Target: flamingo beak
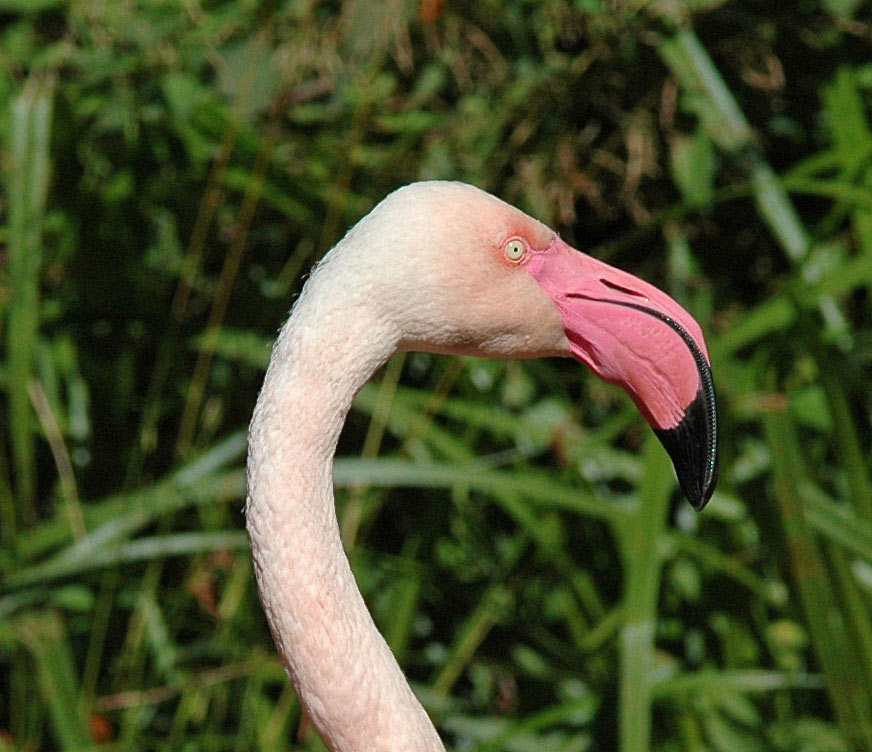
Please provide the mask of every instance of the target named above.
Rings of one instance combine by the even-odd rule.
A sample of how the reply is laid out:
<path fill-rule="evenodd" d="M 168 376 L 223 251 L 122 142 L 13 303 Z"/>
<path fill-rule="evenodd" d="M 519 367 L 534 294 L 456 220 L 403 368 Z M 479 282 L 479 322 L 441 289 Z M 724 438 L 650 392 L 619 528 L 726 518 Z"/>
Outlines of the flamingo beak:
<path fill-rule="evenodd" d="M 601 379 L 621 386 L 630 395 L 670 455 L 683 492 L 698 511 L 709 501 L 716 485 L 718 466 L 716 401 L 709 360 L 700 326 L 679 304 L 654 286 L 578 251 L 556 238 L 546 250 L 532 253 L 524 265 L 557 306 L 573 356 L 590 367 Z"/>

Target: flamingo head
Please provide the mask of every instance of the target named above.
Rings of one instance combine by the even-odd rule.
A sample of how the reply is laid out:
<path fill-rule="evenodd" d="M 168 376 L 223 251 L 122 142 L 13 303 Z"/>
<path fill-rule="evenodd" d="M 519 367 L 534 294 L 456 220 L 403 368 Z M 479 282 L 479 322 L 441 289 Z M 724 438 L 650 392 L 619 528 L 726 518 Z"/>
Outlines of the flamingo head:
<path fill-rule="evenodd" d="M 553 230 L 484 191 L 462 183 L 426 182 L 411 184 L 391 194 L 349 233 L 355 247 L 370 246 L 367 264 L 380 285 L 371 292 L 400 329 L 400 348 L 499 357 L 570 356 L 584 363 L 605 381 L 619 385 L 630 395 L 671 456 L 682 489 L 695 508 L 702 509 L 713 493 L 717 475 L 717 427 L 715 398 L 708 355 L 700 326 L 678 303 L 656 287 L 569 247 Z"/>

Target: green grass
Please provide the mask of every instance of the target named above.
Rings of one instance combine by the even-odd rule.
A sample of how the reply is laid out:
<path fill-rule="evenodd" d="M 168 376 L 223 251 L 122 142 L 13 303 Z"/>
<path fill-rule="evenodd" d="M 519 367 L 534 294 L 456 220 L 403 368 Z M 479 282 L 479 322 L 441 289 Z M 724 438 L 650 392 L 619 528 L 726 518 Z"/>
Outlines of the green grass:
<path fill-rule="evenodd" d="M 39 274 L 43 256 L 42 239 L 49 175 L 49 145 L 54 85 L 37 76 L 30 79 L 15 98 L 7 104 L 11 112 L 6 187 L 8 202 L 7 249 L 10 292 L 6 325 L 6 360 L 8 376 L 8 424 L 14 467 L 16 509 L 4 505 L 4 527 L 10 539 L 17 527 L 18 517 L 27 525 L 35 522 L 36 467 L 35 462 L 35 424 L 28 387 L 34 376 L 40 315 Z"/>
<path fill-rule="evenodd" d="M 568 361 L 505 363 L 410 354 L 394 358 L 356 398 L 335 467 L 338 515 L 360 589 L 450 750 L 860 751 L 872 748 L 872 493 L 869 383 L 872 369 L 872 71 L 867 56 L 868 2 L 762 3 L 739 1 L 607 4 L 591 0 L 465 4 L 405 2 L 176 5 L 148 1 L 135 4 L 6 3 L 0 33 L 0 750 L 322 750 L 277 659 L 256 593 L 243 523 L 245 432 L 274 336 L 313 263 L 386 193 L 411 179 L 441 178 L 473 181 L 553 225 L 568 242 L 663 286 L 693 313 L 706 331 L 721 406 L 722 462 L 719 490 L 700 516 L 679 498 L 668 460 L 627 398 Z"/>

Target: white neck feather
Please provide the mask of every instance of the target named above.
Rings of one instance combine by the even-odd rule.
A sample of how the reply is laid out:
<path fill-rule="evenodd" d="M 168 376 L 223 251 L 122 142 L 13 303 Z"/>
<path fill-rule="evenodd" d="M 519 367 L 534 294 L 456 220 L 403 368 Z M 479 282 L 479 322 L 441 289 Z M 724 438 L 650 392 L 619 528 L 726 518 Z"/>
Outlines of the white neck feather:
<path fill-rule="evenodd" d="M 373 308 L 380 297 L 358 280 L 347 280 L 337 257 L 315 272 L 278 338 L 252 420 L 249 439 L 247 521 L 259 590 L 276 645 L 305 709 L 328 747 L 335 752 L 445 752 L 433 725 L 412 692 L 391 651 L 379 633 L 359 592 L 341 543 L 332 490 L 332 461 L 337 441 L 355 393 L 396 349 L 400 336 Z"/>

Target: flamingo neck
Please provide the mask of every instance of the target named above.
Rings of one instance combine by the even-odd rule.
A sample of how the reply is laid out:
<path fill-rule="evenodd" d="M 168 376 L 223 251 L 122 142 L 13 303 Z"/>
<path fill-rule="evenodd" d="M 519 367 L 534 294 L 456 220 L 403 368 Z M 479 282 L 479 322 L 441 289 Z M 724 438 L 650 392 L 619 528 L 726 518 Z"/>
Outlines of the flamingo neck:
<path fill-rule="evenodd" d="M 260 595 L 277 648 L 306 711 L 328 747 L 335 752 L 445 752 L 439 737 L 374 623 L 354 579 L 340 540 L 332 489 L 332 463 L 338 438 L 355 393 L 395 350 L 399 337 L 372 309 L 373 296 L 360 289 L 353 293 L 326 269 L 316 271 L 277 340 L 250 427 L 246 516 Z"/>

